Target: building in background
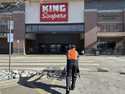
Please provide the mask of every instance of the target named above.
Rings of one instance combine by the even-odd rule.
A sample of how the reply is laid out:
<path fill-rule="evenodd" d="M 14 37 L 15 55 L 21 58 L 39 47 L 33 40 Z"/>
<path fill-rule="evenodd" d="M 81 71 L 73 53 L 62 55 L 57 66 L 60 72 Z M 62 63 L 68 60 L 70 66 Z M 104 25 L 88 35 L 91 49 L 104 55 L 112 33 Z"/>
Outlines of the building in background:
<path fill-rule="evenodd" d="M 76 45 L 80 53 L 84 48 L 84 0 L 33 0 L 23 0 L 26 2 L 18 2 L 15 0 L 3 0 L 2 2 L 1 0 L 0 15 L 0 47 L 1 53 L 6 53 L 8 52 L 8 48 L 7 35 L 9 31 L 8 28 L 8 21 L 13 19 L 14 23 L 14 28 L 12 31 L 14 36 L 14 40 L 12 44 L 13 52 L 13 53 L 28 54 L 58 54 L 56 53 L 62 54 L 66 52 L 70 45 Z M 13 4 L 17 3 L 17 7 Z M 19 1 L 24 1 L 22 0 L 17 0 Z"/>
<path fill-rule="evenodd" d="M 95 52 L 91 49 L 95 49 L 100 51 L 100 54 L 124 54 L 125 52 L 125 0 L 85 0 L 85 46 L 86 52 Z"/>
<path fill-rule="evenodd" d="M 18 52 L 23 52 L 24 55 L 25 43 L 25 34 L 24 36 L 25 32 L 25 4 L 22 2 L 16 2 L 16 0 L 0 0 L 0 53 L 4 54 L 9 52 L 8 49 L 9 48 L 8 45 L 9 44 L 7 40 L 7 36 L 9 32 L 9 21 L 13 21 L 14 23 L 14 27 L 12 31 L 11 32 L 13 33 L 14 37 L 13 36 L 14 41 L 12 43 L 12 50 L 13 48 L 12 52 L 16 53 L 18 49 Z M 19 40 L 19 44 L 18 42 Z"/>
<path fill-rule="evenodd" d="M 91 53 L 95 54 L 98 50 L 100 54 L 124 54 L 125 52 L 125 1 L 123 0 L 69 0 L 0 0 L 0 53 L 8 53 L 8 48 L 7 35 L 9 31 L 8 28 L 8 21 L 12 20 L 13 22 L 14 20 L 14 28 L 12 32 L 14 36 L 14 40 L 12 44 L 13 52 L 13 53 L 28 54 L 64 54 L 68 48 L 72 45 L 76 45 L 80 53 L 81 52 L 85 49 L 85 53 Z M 85 22 L 85 27 L 84 25 Z"/>

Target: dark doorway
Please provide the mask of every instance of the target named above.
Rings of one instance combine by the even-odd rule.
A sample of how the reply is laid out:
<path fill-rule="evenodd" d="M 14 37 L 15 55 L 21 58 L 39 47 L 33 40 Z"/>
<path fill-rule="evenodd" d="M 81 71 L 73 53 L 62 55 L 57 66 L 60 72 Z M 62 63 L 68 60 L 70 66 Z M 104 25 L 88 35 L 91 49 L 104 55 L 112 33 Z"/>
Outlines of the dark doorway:
<path fill-rule="evenodd" d="M 80 33 L 34 33 L 34 37 L 32 40 L 30 36 L 30 39 L 26 39 L 26 53 L 29 54 L 65 54 L 69 48 L 69 45 L 76 45 L 77 48 L 79 52 L 83 49 L 84 45 L 84 39 L 81 40 L 80 37 Z"/>
<path fill-rule="evenodd" d="M 0 54 L 9 54 L 9 43 L 7 39 L 7 33 L 0 33 Z M 13 43 L 11 43 L 11 53 L 13 53 Z"/>

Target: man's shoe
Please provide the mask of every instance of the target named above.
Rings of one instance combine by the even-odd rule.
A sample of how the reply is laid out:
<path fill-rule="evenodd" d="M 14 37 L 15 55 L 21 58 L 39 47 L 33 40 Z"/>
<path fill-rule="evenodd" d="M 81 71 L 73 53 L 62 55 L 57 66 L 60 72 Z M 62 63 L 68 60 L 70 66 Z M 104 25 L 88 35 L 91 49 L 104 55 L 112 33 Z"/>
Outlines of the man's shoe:
<path fill-rule="evenodd" d="M 66 90 L 66 94 L 69 94 L 71 92 L 68 90 Z"/>

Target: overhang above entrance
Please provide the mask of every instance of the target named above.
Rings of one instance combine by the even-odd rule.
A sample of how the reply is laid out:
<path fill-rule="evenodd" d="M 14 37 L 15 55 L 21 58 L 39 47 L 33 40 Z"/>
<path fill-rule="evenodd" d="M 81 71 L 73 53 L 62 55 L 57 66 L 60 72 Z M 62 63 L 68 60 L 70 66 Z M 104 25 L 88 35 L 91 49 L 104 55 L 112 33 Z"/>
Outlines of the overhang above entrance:
<path fill-rule="evenodd" d="M 100 37 L 109 37 L 111 38 L 116 37 L 114 38 L 121 37 L 125 37 L 125 32 L 97 32 L 97 36 Z"/>
<path fill-rule="evenodd" d="M 68 32 L 66 33 L 72 32 L 70 33 L 75 32 L 77 33 L 78 31 L 78 33 L 83 32 L 84 32 L 85 28 L 84 30 L 84 23 L 78 23 L 76 24 L 26 24 L 26 32 L 34 32 L 38 33 L 41 32 L 39 33 L 52 32 L 59 32 L 57 33 L 64 32 Z"/>
<path fill-rule="evenodd" d="M 62 2 L 75 1 L 79 1 L 77 0 L 41 0 L 43 2 Z M 40 0 L 24 0 L 24 1 L 35 2 L 40 2 Z M 81 1 L 83 0 L 78 0 Z"/>

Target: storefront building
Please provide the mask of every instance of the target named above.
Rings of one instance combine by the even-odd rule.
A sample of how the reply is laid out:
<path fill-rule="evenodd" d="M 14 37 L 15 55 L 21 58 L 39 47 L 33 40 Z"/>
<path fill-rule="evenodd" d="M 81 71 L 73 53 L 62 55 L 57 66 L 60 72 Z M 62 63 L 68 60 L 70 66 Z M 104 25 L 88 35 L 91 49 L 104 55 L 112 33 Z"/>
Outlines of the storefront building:
<path fill-rule="evenodd" d="M 1 0 L 0 9 L 0 53 L 8 53 L 8 45 L 7 36 L 9 32 L 8 23 L 11 19 L 14 23 L 14 27 L 12 31 L 10 31 L 14 34 L 12 45 L 12 52 L 14 53 L 27 54 L 64 54 L 71 44 L 72 45 L 76 45 L 80 53 L 83 49 L 87 53 L 96 53 L 97 50 L 101 54 L 124 54 L 125 52 L 125 1 L 123 0 L 68 0 L 25 0 L 25 2 L 20 3 L 15 6 L 14 3 L 18 0 L 6 0 L 6 2 Z"/>
<path fill-rule="evenodd" d="M 124 54 L 125 52 L 125 0 L 85 0 L 85 48 L 87 53 L 88 50 L 88 52 L 93 51 L 88 49 L 95 49 L 100 51 L 100 54 Z"/>
<path fill-rule="evenodd" d="M 26 3 L 19 4 L 18 7 L 15 7 L 11 9 L 5 9 L 0 12 L 1 20 L 1 30 L 4 26 L 2 25 L 6 25 L 4 29 L 0 31 L 3 34 L 1 38 L 0 43 L 2 43 L 2 47 L 5 43 L 6 48 L 6 52 L 7 52 L 8 46 L 7 38 L 8 30 L 8 21 L 13 19 L 14 23 L 14 28 L 12 32 L 14 36 L 14 40 L 12 44 L 13 52 L 13 53 L 28 54 L 64 54 L 71 44 L 72 45 L 76 45 L 80 53 L 84 48 L 84 0 L 57 0 L 28 0 L 24 2 Z M 13 4 L 14 0 L 11 1 L 13 1 L 12 3 L 8 2 L 13 6 Z"/>

